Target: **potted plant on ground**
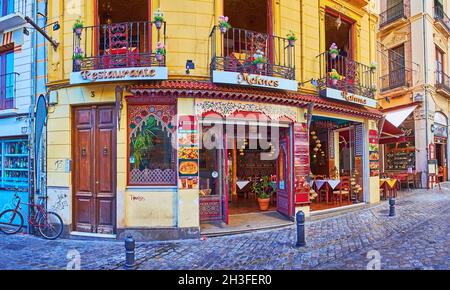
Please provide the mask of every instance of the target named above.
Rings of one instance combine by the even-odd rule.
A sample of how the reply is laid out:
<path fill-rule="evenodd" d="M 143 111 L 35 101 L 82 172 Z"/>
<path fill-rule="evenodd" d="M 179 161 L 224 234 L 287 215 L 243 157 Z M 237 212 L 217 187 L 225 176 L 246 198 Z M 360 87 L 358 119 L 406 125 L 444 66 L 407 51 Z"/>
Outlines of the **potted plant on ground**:
<path fill-rule="evenodd" d="M 163 11 L 162 13 L 158 7 L 154 13 L 153 21 L 155 25 L 155 27 L 159 30 L 161 28 L 164 21 L 164 16 Z"/>
<path fill-rule="evenodd" d="M 258 199 L 259 206 L 261 211 L 265 211 L 269 209 L 270 202 L 272 194 L 274 193 L 274 189 L 272 188 L 269 176 L 265 176 L 259 181 L 257 181 L 253 183 L 252 187 L 253 191 L 257 197 Z"/>
<path fill-rule="evenodd" d="M 332 69 L 330 73 L 329 74 L 330 77 L 332 82 L 332 85 L 335 86 L 337 85 L 337 82 L 344 79 L 344 77 L 339 74 L 336 70 L 337 69 Z"/>
<path fill-rule="evenodd" d="M 157 61 L 161 63 L 164 59 L 165 54 L 166 56 L 166 51 L 165 46 L 162 42 L 158 42 L 156 48 L 155 56 Z"/>
<path fill-rule="evenodd" d="M 262 70 L 266 61 L 264 54 L 261 50 L 257 50 L 257 51 L 254 55 L 254 57 L 253 64 L 257 66 L 255 67 L 259 70 Z"/>
<path fill-rule="evenodd" d="M 80 20 L 82 19 L 77 19 L 74 24 L 73 26 L 73 30 L 78 37 L 81 37 L 82 30 L 84 26 L 82 21 Z"/>
<path fill-rule="evenodd" d="M 287 35 L 288 43 L 290 47 L 293 47 L 295 44 L 295 42 L 297 39 L 293 31 L 290 31 Z"/>
<path fill-rule="evenodd" d="M 336 44 L 337 43 L 332 43 L 332 44 L 329 49 L 329 53 L 332 59 L 336 59 L 336 58 L 339 54 L 339 50 Z"/>
<path fill-rule="evenodd" d="M 81 47 L 77 46 L 74 49 L 73 59 L 74 61 L 75 66 L 78 68 L 81 66 L 81 63 L 84 58 L 84 53 Z"/>
<path fill-rule="evenodd" d="M 224 15 L 220 16 L 219 16 L 218 20 L 219 26 L 219 30 L 220 28 L 221 33 L 224 33 L 229 29 L 233 27 L 228 23 L 229 18 L 226 16 L 222 16 Z"/>

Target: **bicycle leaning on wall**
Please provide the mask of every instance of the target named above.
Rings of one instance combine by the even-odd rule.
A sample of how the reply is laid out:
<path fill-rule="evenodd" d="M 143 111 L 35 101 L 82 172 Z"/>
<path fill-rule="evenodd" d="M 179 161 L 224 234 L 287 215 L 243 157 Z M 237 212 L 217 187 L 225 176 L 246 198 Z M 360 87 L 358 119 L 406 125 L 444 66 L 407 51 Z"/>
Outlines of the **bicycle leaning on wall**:
<path fill-rule="evenodd" d="M 61 217 L 57 214 L 53 212 L 47 212 L 42 205 L 31 203 L 22 203 L 19 195 L 16 192 L 14 196 L 17 203 L 14 209 L 8 209 L 0 213 L 0 231 L 8 235 L 19 233 L 22 229 L 24 225 L 24 214 L 27 218 L 28 225 L 38 229 L 39 233 L 46 239 L 53 240 L 58 238 L 62 234 L 64 226 Z M 30 217 L 23 209 L 20 205 L 26 205 L 33 208 L 35 213 L 34 217 Z"/>

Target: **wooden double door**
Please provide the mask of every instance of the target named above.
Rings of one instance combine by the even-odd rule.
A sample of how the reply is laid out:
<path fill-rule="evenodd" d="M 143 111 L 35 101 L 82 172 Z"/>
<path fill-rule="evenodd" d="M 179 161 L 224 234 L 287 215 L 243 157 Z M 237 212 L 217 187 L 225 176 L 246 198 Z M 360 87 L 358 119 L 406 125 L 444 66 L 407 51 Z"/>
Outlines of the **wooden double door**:
<path fill-rule="evenodd" d="M 73 158 L 73 230 L 83 232 L 109 234 L 114 234 L 116 229 L 116 114 L 114 105 L 93 105 L 84 107 L 74 107 L 72 112 L 73 120 L 72 150 Z"/>

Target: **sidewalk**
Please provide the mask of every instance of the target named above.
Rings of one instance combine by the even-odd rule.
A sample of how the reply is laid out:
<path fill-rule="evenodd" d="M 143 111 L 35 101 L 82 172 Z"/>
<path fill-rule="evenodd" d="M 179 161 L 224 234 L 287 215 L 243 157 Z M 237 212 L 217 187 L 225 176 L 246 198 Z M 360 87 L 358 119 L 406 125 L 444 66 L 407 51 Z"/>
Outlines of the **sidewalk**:
<path fill-rule="evenodd" d="M 294 248 L 296 231 L 295 226 L 290 226 L 285 228 L 197 240 L 137 243 L 136 258 L 137 269 L 330 269 L 365 269 L 368 262 L 367 253 L 372 250 L 378 250 L 382 255 L 381 265 L 382 269 L 449 268 L 450 230 L 450 184 L 445 184 L 442 192 L 436 191 L 416 190 L 397 199 L 397 217 L 388 217 L 389 206 L 385 201 L 376 206 L 330 218 L 306 223 L 306 231 L 307 247 L 300 249 Z M 80 253 L 80 269 L 122 269 L 124 264 L 124 242 L 63 240 L 47 241 L 36 237 L 10 236 L 0 235 L 0 251 L 2 255 L 0 262 L 0 269 L 66 269 L 68 262 L 74 261 L 73 254 Z"/>

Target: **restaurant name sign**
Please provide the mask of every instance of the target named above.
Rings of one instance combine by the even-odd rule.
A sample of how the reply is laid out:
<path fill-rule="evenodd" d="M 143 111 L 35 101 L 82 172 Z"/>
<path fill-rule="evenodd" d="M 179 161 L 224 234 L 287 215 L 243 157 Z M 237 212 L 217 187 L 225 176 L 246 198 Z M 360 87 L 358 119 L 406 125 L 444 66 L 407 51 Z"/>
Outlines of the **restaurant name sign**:
<path fill-rule="evenodd" d="M 377 105 L 375 100 L 370 98 L 359 95 L 354 94 L 331 88 L 327 88 L 325 94 L 326 97 L 342 101 L 344 101 L 352 103 L 369 107 L 376 108 Z"/>
<path fill-rule="evenodd" d="M 213 71 L 212 78 L 212 83 L 217 83 L 237 85 L 241 85 L 259 87 L 269 88 L 276 89 L 293 91 L 297 91 L 298 83 L 294 80 L 290 80 L 281 78 L 252 74 L 235 72 L 217 71 Z"/>
<path fill-rule="evenodd" d="M 93 70 L 87 70 L 76 72 L 71 73 L 70 78 L 70 84 L 77 84 L 103 82 L 125 81 L 138 80 L 163 80 L 168 79 L 168 71 L 167 67 L 132 67 L 130 68 L 117 68 L 113 69 Z"/>

